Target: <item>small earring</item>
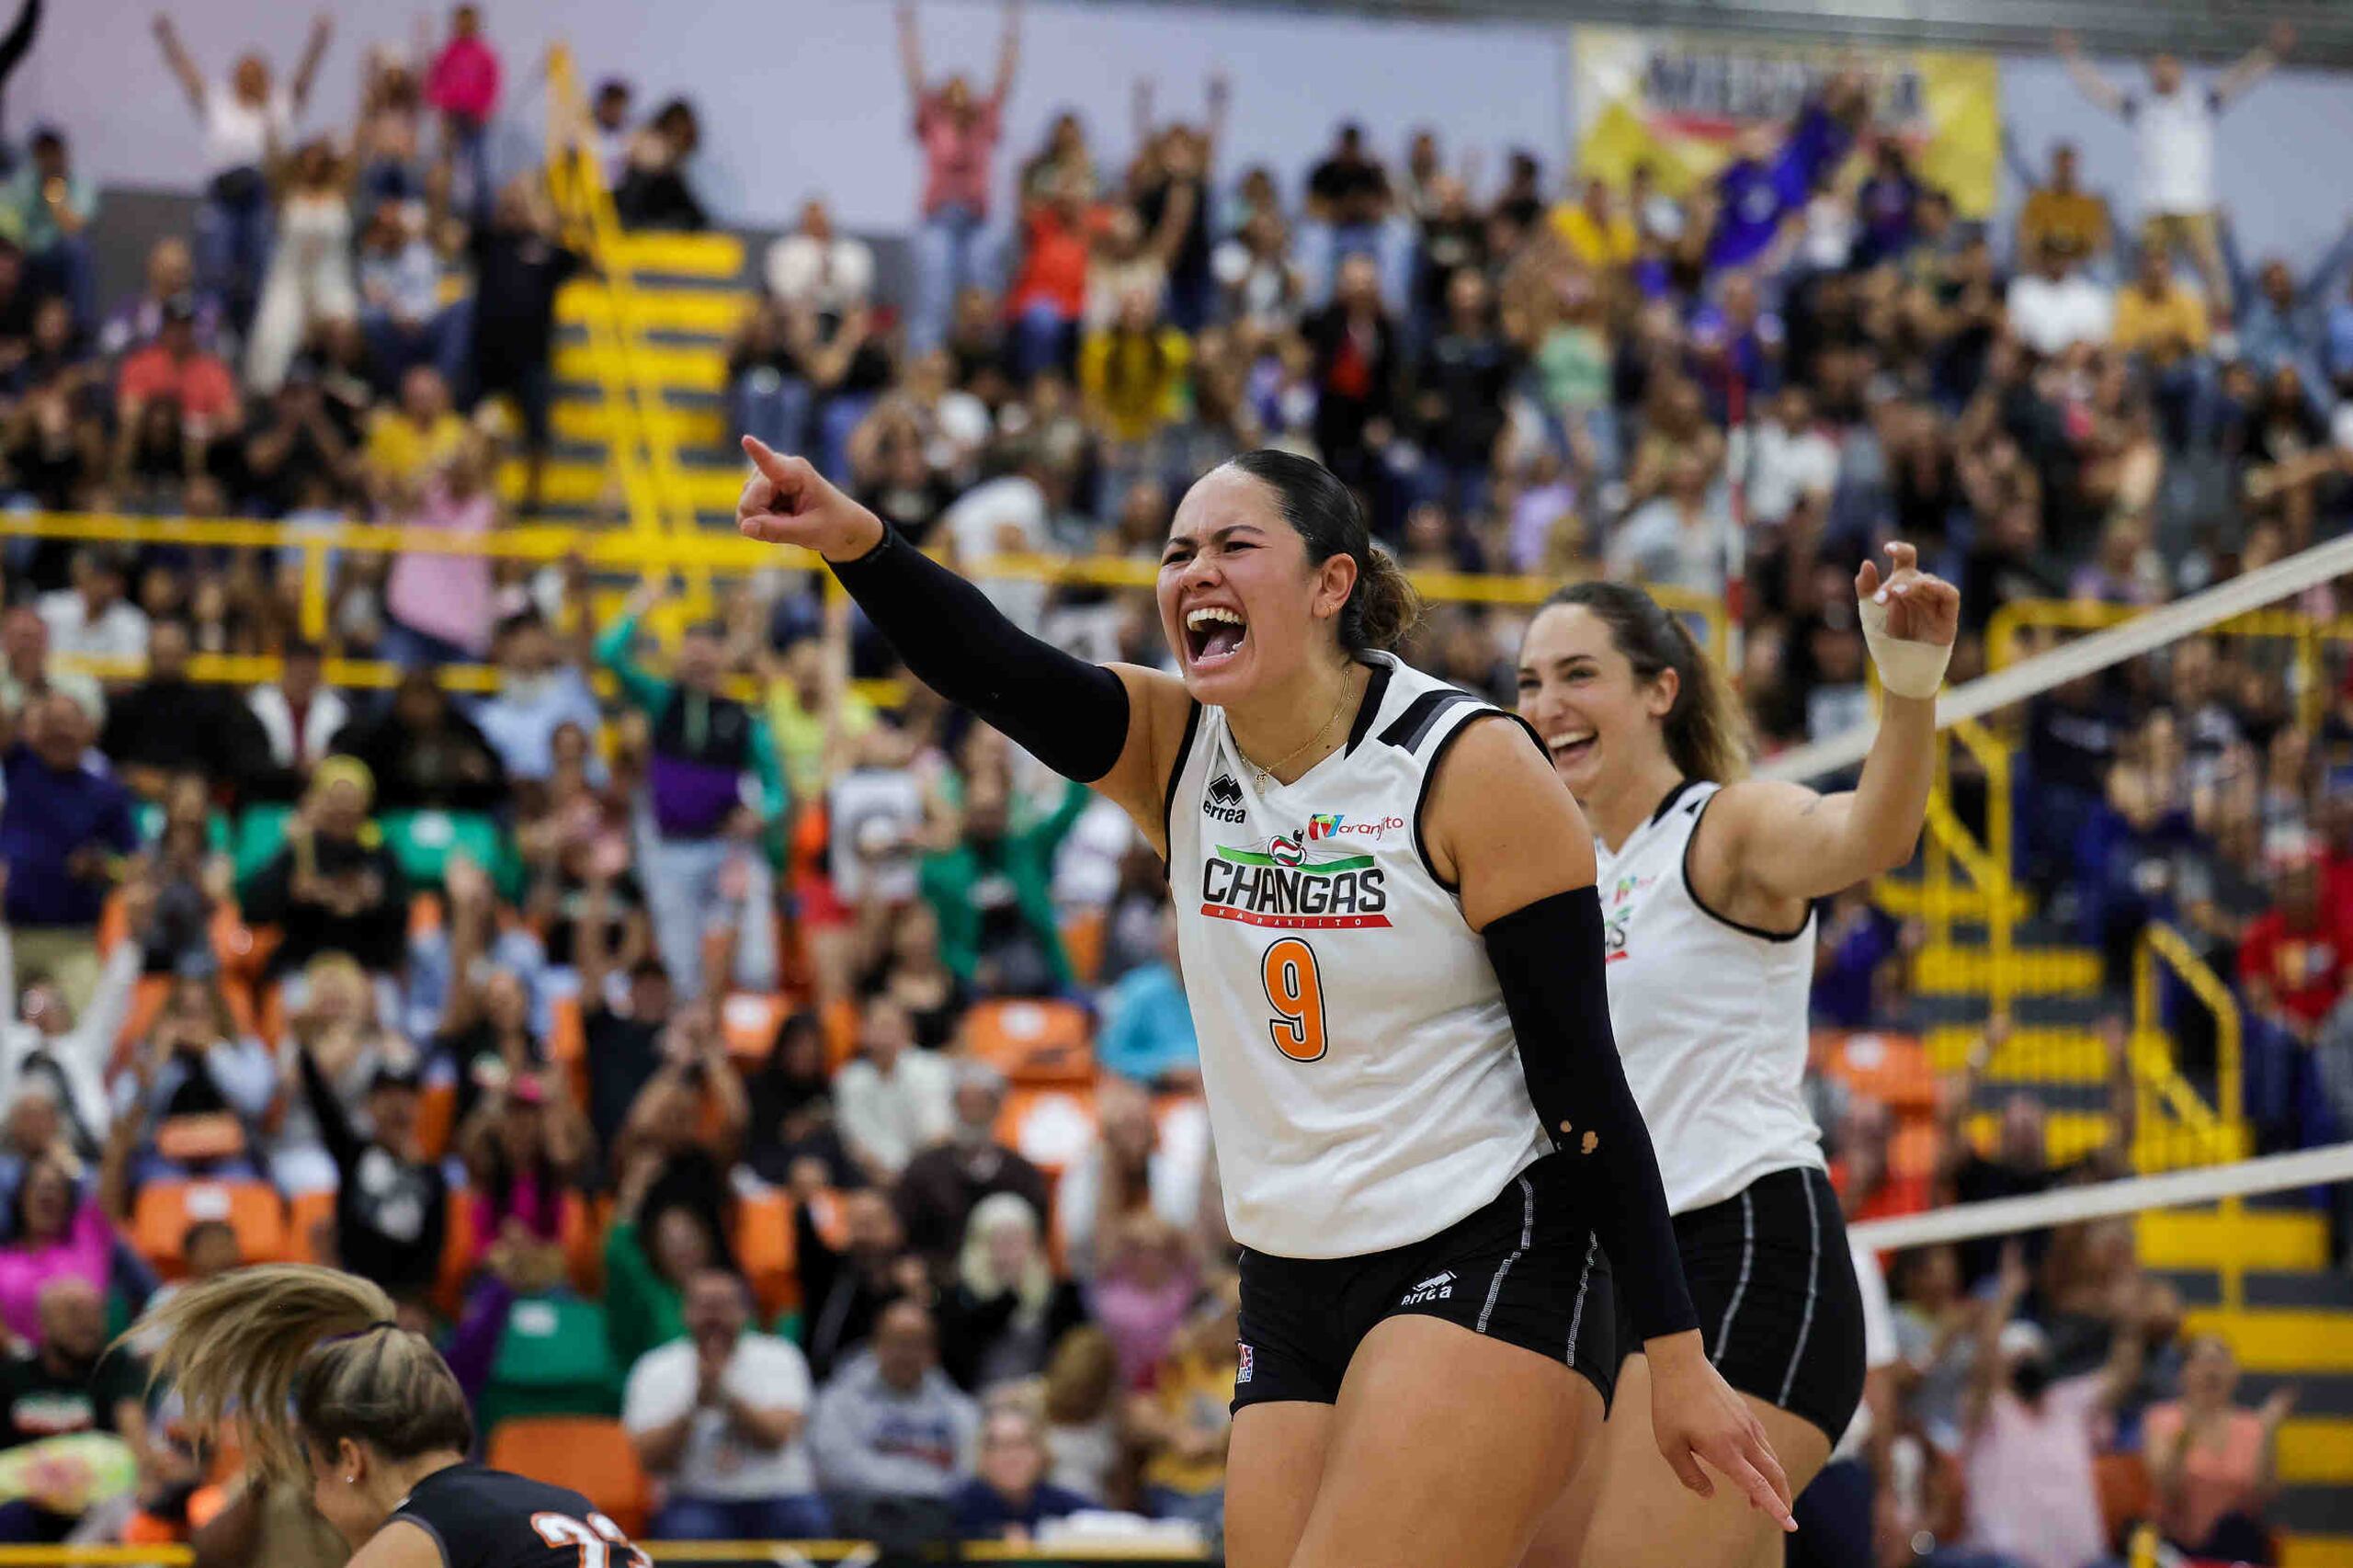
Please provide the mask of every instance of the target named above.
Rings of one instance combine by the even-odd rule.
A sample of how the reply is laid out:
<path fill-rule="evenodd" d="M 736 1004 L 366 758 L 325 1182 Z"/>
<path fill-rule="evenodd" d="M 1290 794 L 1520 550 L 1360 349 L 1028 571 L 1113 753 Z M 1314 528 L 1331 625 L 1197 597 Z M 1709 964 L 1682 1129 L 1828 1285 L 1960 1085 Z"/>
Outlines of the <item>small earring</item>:
<path fill-rule="evenodd" d="M 355 1484 L 357 1477 L 353 1475 L 346 1475 L 343 1479 L 346 1484 Z"/>

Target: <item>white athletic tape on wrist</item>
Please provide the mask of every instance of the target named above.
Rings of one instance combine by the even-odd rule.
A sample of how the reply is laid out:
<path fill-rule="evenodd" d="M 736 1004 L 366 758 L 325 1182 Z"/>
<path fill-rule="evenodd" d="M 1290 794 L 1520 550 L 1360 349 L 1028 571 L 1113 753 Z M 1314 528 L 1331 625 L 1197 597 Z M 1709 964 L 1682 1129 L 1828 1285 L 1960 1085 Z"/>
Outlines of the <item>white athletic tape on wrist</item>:
<path fill-rule="evenodd" d="M 1888 633 L 1889 607 L 1877 597 L 1859 600 L 1859 627 L 1885 691 L 1899 697 L 1932 700 L 1941 687 L 1952 650 L 1951 644 L 1938 644 L 1895 637 Z"/>
<path fill-rule="evenodd" d="M 2166 644 L 2182 636 L 2290 597 L 2308 587 L 2353 570 L 2353 535 L 2348 533 L 2105 630 L 2057 646 L 1943 693 L 1937 710 L 1939 729 L 1984 715 Z M 1756 777 L 1803 782 L 1854 766 L 1867 755 L 1877 727 L 1875 721 L 1827 739 L 1788 750 L 1760 761 Z"/>

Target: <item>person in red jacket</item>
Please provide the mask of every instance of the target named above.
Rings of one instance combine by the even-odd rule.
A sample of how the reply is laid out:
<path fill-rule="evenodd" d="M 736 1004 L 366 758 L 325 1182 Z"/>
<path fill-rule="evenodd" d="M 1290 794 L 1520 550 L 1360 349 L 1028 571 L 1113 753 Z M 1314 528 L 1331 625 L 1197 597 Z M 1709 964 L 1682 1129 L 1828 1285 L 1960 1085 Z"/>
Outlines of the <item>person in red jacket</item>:
<path fill-rule="evenodd" d="M 2353 911 L 2323 897 L 2321 845 L 2310 832 L 2300 827 L 2276 831 L 2266 845 L 2265 864 L 2275 888 L 2274 904 L 2247 927 L 2238 958 L 2239 981 L 2250 1017 L 2247 1044 L 2248 1113 L 2276 1141 L 2318 1104 L 2318 1086 L 2312 1084 L 2311 1049 L 2323 1022 L 2345 994 L 2353 974 Z"/>

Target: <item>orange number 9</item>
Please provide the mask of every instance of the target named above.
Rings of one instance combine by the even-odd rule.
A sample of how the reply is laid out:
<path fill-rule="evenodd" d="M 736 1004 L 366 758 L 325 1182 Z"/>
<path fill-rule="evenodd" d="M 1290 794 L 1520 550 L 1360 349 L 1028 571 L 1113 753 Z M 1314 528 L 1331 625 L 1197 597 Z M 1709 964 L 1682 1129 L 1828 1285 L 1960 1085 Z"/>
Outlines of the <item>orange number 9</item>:
<path fill-rule="evenodd" d="M 1292 1061 L 1310 1062 L 1322 1059 L 1327 1048 L 1324 1005 L 1316 957 L 1309 944 L 1299 937 L 1282 937 L 1268 947 L 1262 961 L 1262 983 L 1276 1016 L 1269 1023 L 1270 1035 L 1277 1049 Z"/>

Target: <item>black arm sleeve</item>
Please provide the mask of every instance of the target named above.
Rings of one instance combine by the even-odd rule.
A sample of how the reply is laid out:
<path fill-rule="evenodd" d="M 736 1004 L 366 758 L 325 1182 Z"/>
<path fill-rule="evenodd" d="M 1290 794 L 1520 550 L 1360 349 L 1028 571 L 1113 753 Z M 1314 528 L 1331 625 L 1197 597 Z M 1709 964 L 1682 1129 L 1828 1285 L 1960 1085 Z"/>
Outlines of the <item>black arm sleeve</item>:
<path fill-rule="evenodd" d="M 1114 672 L 1074 657 L 1016 628 L 971 582 L 902 542 L 886 524 L 882 542 L 857 561 L 834 564 L 835 575 L 918 679 L 943 697 L 974 711 L 1058 773 L 1084 784 L 1108 774 L 1125 746 L 1131 715 L 1126 687 Z"/>
<path fill-rule="evenodd" d="M 1625 1079 L 1608 1015 L 1601 917 L 1597 888 L 1589 886 L 1549 896 L 1491 922 L 1483 934 L 1512 1023 L 1530 1097 L 1555 1148 L 1585 1160 L 1598 1181 L 1590 1212 L 1642 1338 L 1647 1339 L 1698 1327 L 1650 1137 Z"/>

